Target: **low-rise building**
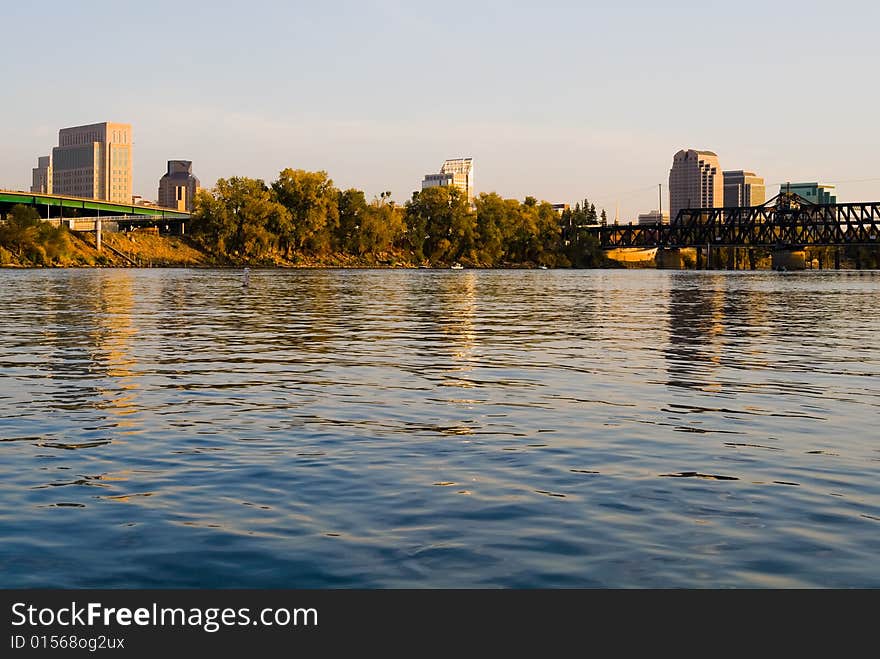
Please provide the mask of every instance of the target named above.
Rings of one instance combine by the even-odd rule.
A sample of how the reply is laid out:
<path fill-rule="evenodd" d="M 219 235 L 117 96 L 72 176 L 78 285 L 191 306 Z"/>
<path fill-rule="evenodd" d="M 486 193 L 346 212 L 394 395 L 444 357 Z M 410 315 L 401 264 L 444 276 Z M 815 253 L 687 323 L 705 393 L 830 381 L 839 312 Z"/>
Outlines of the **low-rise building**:
<path fill-rule="evenodd" d="M 653 210 L 647 213 L 642 213 L 638 215 L 638 225 L 648 225 L 669 224 L 670 220 L 670 216 L 668 211 L 663 211 Z"/>
<path fill-rule="evenodd" d="M 793 193 L 798 195 L 807 201 L 814 204 L 837 204 L 835 185 L 821 184 L 817 182 L 803 182 L 801 183 L 785 183 L 780 186 L 780 193 Z"/>

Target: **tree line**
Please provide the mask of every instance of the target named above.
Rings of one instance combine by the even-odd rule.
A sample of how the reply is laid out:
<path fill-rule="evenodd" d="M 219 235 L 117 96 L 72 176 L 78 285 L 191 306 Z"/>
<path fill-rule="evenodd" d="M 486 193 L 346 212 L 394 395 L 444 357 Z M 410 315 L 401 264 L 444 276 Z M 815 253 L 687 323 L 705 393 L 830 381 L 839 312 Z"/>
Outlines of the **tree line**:
<path fill-rule="evenodd" d="M 416 193 L 403 205 L 394 204 L 388 191 L 369 201 L 362 190 L 336 188 L 326 172 L 285 169 L 269 184 L 257 178 L 235 177 L 218 180 L 213 190 L 198 193 L 189 230 L 197 243 L 219 261 L 282 264 L 343 254 L 366 261 L 401 264 L 443 266 L 458 262 L 471 267 L 502 267 L 509 266 L 588 267 L 604 264 L 604 258 L 593 235 L 581 228 L 595 217 L 595 206 L 566 211 L 561 215 L 548 203 L 528 197 L 521 202 L 490 193 L 479 194 L 472 206 L 459 190 L 451 186 L 431 187 Z"/>
<path fill-rule="evenodd" d="M 0 266 L 14 263 L 31 266 L 47 266 L 65 263 L 71 254 L 72 246 L 69 232 L 65 227 L 55 226 L 43 221 L 35 208 L 23 205 L 12 206 L 5 222 L 0 222 Z"/>

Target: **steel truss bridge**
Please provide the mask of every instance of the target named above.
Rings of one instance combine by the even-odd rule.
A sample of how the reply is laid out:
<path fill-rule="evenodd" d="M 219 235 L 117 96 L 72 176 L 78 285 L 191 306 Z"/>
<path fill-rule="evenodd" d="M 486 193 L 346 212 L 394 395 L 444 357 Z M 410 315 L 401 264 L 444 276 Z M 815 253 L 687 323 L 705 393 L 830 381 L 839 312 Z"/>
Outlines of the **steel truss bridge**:
<path fill-rule="evenodd" d="M 763 248 L 795 250 L 810 246 L 880 245 L 880 202 L 868 202 L 818 205 L 812 204 L 797 196 L 781 194 L 760 206 L 748 207 L 682 209 L 670 225 L 613 225 L 585 228 L 597 237 L 601 247 L 606 249 L 659 247 L 663 248 L 708 247 Z"/>

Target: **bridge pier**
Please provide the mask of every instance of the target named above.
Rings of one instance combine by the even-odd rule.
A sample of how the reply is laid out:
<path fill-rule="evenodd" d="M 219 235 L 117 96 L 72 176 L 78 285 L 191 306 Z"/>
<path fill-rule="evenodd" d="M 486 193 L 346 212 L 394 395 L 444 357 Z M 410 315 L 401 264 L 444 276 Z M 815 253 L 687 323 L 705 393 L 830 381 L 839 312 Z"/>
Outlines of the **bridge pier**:
<path fill-rule="evenodd" d="M 771 257 L 771 265 L 774 270 L 804 270 L 806 266 L 805 250 L 801 249 L 777 249 L 772 252 Z"/>
<path fill-rule="evenodd" d="M 840 268 L 840 248 L 836 248 L 834 251 L 834 268 L 837 270 L 841 269 Z"/>
<path fill-rule="evenodd" d="M 658 248 L 655 257 L 655 262 L 658 269 L 680 269 L 684 266 L 684 261 L 681 250 L 677 248 Z"/>

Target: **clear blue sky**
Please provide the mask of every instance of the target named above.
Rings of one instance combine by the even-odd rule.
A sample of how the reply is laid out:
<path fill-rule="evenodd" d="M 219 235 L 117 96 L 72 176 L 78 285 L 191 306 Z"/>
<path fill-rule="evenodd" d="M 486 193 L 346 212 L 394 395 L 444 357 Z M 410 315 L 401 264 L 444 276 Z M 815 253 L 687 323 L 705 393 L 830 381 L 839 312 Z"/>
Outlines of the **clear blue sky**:
<path fill-rule="evenodd" d="M 880 10 L 875 2 L 679 2 L 457 2 L 414 3 L 364 0 L 356 2 L 55 2 L 7 3 L 3 10 L 3 119 L 0 134 L 0 188 L 27 189 L 36 157 L 50 152 L 60 127 L 109 120 L 134 124 L 134 192 L 153 199 L 167 159 L 191 159 L 204 186 L 233 174 L 273 179 L 281 168 L 326 169 L 339 187 L 361 187 L 371 196 L 387 189 L 401 202 L 447 157 L 474 156 L 477 190 L 569 202 L 588 196 L 613 214 L 618 199 L 623 220 L 657 206 L 657 183 L 666 182 L 674 151 L 686 147 L 716 150 L 725 169 L 753 169 L 770 184 L 792 179 L 834 182 L 844 200 L 880 199 L 880 47 L 877 40 Z"/>

